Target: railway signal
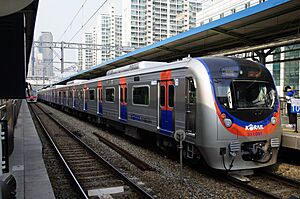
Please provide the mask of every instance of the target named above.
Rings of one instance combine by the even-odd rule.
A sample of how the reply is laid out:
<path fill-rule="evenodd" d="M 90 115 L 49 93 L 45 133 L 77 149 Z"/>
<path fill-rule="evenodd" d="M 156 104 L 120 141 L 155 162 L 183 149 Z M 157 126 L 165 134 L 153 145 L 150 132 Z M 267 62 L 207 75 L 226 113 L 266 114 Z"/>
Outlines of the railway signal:
<path fill-rule="evenodd" d="M 174 134 L 174 139 L 178 142 L 179 142 L 180 158 L 180 186 L 182 186 L 183 177 L 182 173 L 183 174 L 182 170 L 183 166 L 182 156 L 183 144 L 182 142 L 185 140 L 186 134 L 184 130 L 180 129 L 178 130 L 176 130 Z M 182 191 L 180 194 L 180 198 L 183 198 L 181 197 L 182 195 Z"/>

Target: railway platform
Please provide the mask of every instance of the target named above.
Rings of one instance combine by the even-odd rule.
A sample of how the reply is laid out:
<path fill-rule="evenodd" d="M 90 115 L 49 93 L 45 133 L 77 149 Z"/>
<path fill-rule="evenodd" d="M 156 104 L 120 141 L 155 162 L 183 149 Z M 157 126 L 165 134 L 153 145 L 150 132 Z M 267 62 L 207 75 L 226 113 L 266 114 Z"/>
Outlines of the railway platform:
<path fill-rule="evenodd" d="M 282 138 L 282 147 L 290 148 L 293 149 L 300 150 L 300 121 L 299 116 L 297 121 L 298 122 L 297 127 L 298 125 L 298 134 L 297 131 L 296 133 L 294 128 L 290 128 L 287 126 L 288 122 L 288 117 L 286 116 L 282 116 L 282 127 L 283 131 Z"/>
<path fill-rule="evenodd" d="M 17 121 L 15 128 L 14 137 L 14 150 L 10 157 L 10 171 L 16 179 L 17 185 L 17 190 L 16 198 L 20 199 L 25 198 L 34 198 L 53 199 L 55 198 L 48 175 L 45 166 L 42 155 L 42 146 L 41 142 L 37 133 L 26 102 L 25 100 L 22 100 L 22 103 Z"/>

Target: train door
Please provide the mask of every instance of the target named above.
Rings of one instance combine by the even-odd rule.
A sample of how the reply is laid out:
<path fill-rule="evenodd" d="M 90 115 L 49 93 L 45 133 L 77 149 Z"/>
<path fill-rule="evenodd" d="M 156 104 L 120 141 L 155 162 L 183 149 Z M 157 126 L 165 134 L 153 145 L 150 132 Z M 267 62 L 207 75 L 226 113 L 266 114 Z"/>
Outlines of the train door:
<path fill-rule="evenodd" d="M 187 133 L 195 133 L 196 131 L 195 118 L 196 120 L 196 90 L 193 78 L 187 78 L 187 88 L 186 109 L 186 129 Z"/>
<path fill-rule="evenodd" d="M 103 104 L 102 106 L 103 102 L 103 93 L 102 82 L 98 82 L 97 95 L 97 113 L 100 115 L 104 114 L 103 113 Z"/>
<path fill-rule="evenodd" d="M 159 92 L 159 128 L 161 133 L 168 135 L 172 135 L 174 131 L 174 106 L 175 88 L 173 80 L 163 80 L 158 84 Z"/>
<path fill-rule="evenodd" d="M 87 106 L 88 96 L 87 92 L 88 88 L 87 90 L 87 86 L 85 83 L 83 91 L 83 110 L 86 111 L 87 111 Z"/>
<path fill-rule="evenodd" d="M 126 82 L 124 83 L 122 82 L 119 86 L 119 119 L 123 121 L 127 121 L 127 87 Z"/>

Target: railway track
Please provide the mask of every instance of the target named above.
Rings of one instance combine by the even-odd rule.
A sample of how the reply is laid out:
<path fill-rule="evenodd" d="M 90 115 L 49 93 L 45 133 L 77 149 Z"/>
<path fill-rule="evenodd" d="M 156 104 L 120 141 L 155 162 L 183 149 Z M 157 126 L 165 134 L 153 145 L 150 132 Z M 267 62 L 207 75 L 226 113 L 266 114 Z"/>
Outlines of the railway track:
<path fill-rule="evenodd" d="M 240 181 L 233 177 L 229 175 L 225 176 L 223 180 L 230 184 L 234 186 L 242 189 L 253 194 L 259 197 L 266 198 L 278 199 L 287 198 L 295 198 L 293 199 L 299 198 L 300 194 L 300 182 L 292 179 L 277 175 L 273 173 L 265 171 L 259 171 L 254 174 L 256 175 L 249 176 L 250 182 L 248 183 Z"/>
<path fill-rule="evenodd" d="M 102 142 L 114 150 L 118 153 L 120 154 L 133 164 L 143 171 L 155 171 L 155 169 L 148 164 L 142 161 L 131 154 L 113 143 L 106 139 L 100 135 L 94 132 L 93 134 Z"/>
<path fill-rule="evenodd" d="M 98 198 L 99 196 L 103 197 L 124 198 L 155 198 L 148 193 L 123 174 L 116 168 L 97 154 L 96 152 L 84 143 L 71 132 L 59 123 L 59 122 L 46 112 L 35 104 L 31 105 L 32 110 L 52 144 L 73 180 L 83 198 Z"/>

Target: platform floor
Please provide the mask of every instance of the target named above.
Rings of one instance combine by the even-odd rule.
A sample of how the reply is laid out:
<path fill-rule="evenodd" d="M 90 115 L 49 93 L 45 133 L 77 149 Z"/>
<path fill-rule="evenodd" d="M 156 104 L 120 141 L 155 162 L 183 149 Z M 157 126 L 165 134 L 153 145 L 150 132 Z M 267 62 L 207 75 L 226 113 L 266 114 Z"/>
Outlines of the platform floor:
<path fill-rule="evenodd" d="M 299 150 L 300 150 L 300 119 L 298 116 L 297 124 L 298 128 L 298 133 L 295 132 L 295 129 L 291 128 L 290 128 L 287 126 L 288 122 L 288 117 L 285 115 L 281 117 L 282 127 L 283 132 L 282 137 L 282 146 L 285 147 L 294 149 Z"/>
<path fill-rule="evenodd" d="M 28 108 L 27 102 L 23 99 L 20 111 L 15 128 L 14 137 L 14 150 L 10 158 L 10 171 L 16 179 L 17 183 L 17 199 L 24 199 L 22 198 L 31 199 L 39 198 L 48 199 L 54 199 L 55 197 L 51 185 L 44 163 L 42 155 L 42 146 L 41 142 L 37 133 Z"/>
<path fill-rule="evenodd" d="M 284 132 L 283 130 L 282 141 L 282 147 L 284 147 L 300 150 L 300 130 L 299 133 L 295 133 L 294 131 L 289 131 L 285 130 Z"/>

